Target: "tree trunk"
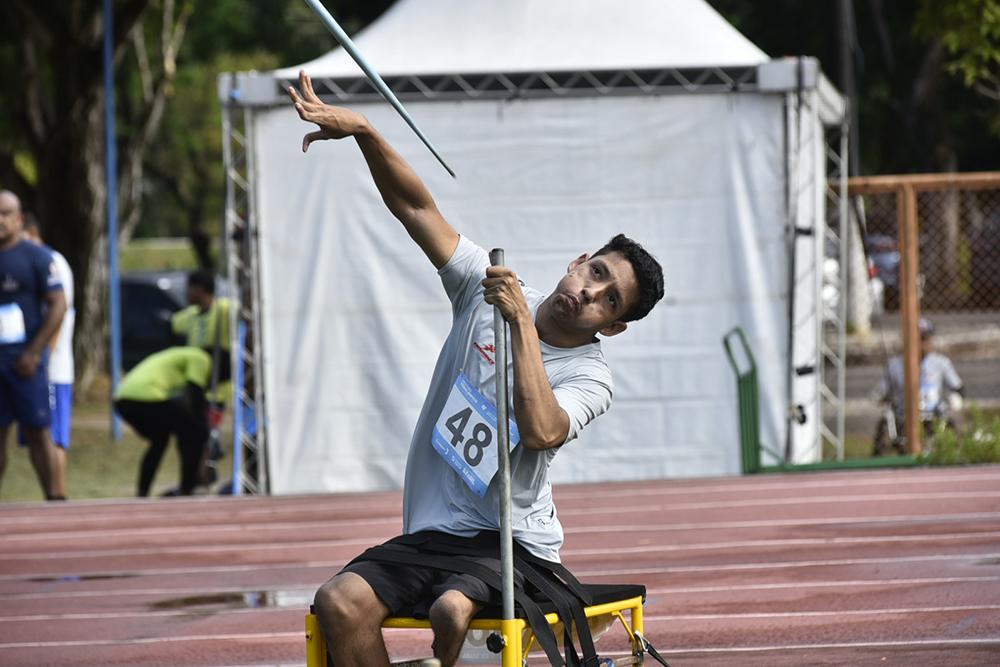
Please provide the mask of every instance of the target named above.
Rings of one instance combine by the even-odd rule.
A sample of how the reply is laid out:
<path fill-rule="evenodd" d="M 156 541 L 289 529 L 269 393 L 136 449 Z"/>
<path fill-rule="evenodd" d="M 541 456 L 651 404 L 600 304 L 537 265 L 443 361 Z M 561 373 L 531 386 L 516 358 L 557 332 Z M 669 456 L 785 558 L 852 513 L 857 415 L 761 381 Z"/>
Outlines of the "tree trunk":
<path fill-rule="evenodd" d="M 11 73 L 24 93 L 13 113 L 19 118 L 38 173 L 34 188 L 23 179 L 12 181 L 26 205 L 35 210 L 45 240 L 67 258 L 75 278 L 76 327 L 74 337 L 78 389 L 86 390 L 98 374 L 107 372 L 108 298 L 107 184 L 105 154 L 103 58 L 104 18 L 101 3 L 92 0 L 67 6 L 64 0 L 5 0 L 0 7 L 0 20 L 6 20 L 18 38 L 18 69 Z M 120 236 L 126 240 L 140 217 L 143 152 L 161 120 L 167 89 L 176 72 L 175 58 L 193 8 L 191 0 L 184 0 L 176 12 L 174 0 L 162 2 L 156 68 L 152 69 L 147 58 L 137 64 L 146 85 L 138 95 L 129 87 L 134 78 L 117 74 L 116 95 L 125 102 L 117 109 L 122 128 L 118 140 Z M 127 40 L 132 39 L 134 49 L 139 47 L 144 17 L 157 0 L 119 0 L 115 5 L 113 42 L 117 70 L 125 60 Z M 11 155 L 0 155 L 0 176 L 14 170 Z"/>

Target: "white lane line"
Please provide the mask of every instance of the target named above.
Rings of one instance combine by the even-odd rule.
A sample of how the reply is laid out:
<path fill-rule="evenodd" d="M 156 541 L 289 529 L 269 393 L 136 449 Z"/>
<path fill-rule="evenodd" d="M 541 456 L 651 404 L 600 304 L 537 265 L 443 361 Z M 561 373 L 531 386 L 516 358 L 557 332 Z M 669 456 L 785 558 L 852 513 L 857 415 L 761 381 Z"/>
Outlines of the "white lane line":
<path fill-rule="evenodd" d="M 258 501 L 252 506 L 246 501 L 215 499 L 201 501 L 202 507 L 197 508 L 197 519 L 202 522 L 217 518 L 232 521 L 244 521 L 253 518 L 292 514 L 315 513 L 340 513 L 358 511 L 383 511 L 388 515 L 400 515 L 402 506 L 401 495 L 385 501 L 375 498 L 370 501 L 348 501 L 334 496 L 318 497 L 310 504 L 299 502 L 290 505 L 280 497 L 268 496 L 264 497 L 268 502 Z M 75 524 L 85 521 L 91 524 L 104 521 L 119 523 L 125 515 L 130 519 L 146 520 L 179 521 L 190 520 L 192 507 L 179 508 L 175 505 L 181 500 L 174 497 L 169 503 L 169 507 L 162 502 L 121 504 L 119 500 L 115 500 L 116 506 L 86 507 L 91 501 L 73 501 L 66 509 L 82 511 L 57 514 L 53 513 L 32 512 L 22 515 L 0 515 L 0 527 L 6 526 L 68 523 Z"/>
<path fill-rule="evenodd" d="M 644 622 L 656 621 L 725 620 L 756 619 L 791 619 L 811 617 L 819 618 L 828 617 L 900 615 L 978 611 L 995 611 L 1000 610 L 1000 605 L 964 605 L 947 607 L 928 607 L 873 609 L 860 609 L 816 611 L 758 613 L 708 614 L 670 615 L 644 615 Z"/>
<path fill-rule="evenodd" d="M 288 530 L 296 529 L 306 531 L 327 530 L 335 528 L 349 528 L 357 526 L 386 525 L 402 526 L 400 516 L 390 517 L 327 521 L 248 524 L 234 523 L 191 526 L 180 525 L 165 527 L 108 529 L 98 527 L 79 531 L 22 533 L 2 536 L 5 544 L 12 542 L 76 540 L 92 539 L 95 535 L 104 540 L 119 537 L 143 537 L 181 535 L 188 536 L 204 534 L 218 535 L 229 533 L 256 535 L 265 531 Z"/>
<path fill-rule="evenodd" d="M 260 585 L 256 586 L 176 588 L 141 589 L 124 589 L 93 591 L 53 591 L 38 593 L 10 594 L 0 595 L 1 600 L 18 600 L 60 598 L 84 598 L 126 596 L 170 596 L 170 599 L 179 599 L 191 596 L 205 596 L 234 593 L 241 594 L 250 594 L 262 591 L 272 590 L 293 591 L 315 591 L 320 584 L 309 586 Z"/>
<path fill-rule="evenodd" d="M 810 582 L 784 582 L 764 584 L 739 584 L 716 586 L 673 587 L 647 588 L 647 597 L 654 595 L 668 595 L 677 594 L 769 590 L 805 589 L 849 586 L 859 588 L 875 588 L 893 586 L 937 585 L 963 583 L 987 583 L 1000 582 L 1000 576 L 985 576 L 983 577 L 948 577 L 871 580 L 841 580 Z"/>
<path fill-rule="evenodd" d="M 978 561 L 1000 559 L 1000 554 L 987 553 L 985 554 L 938 554 L 923 556 L 909 556 L 874 558 L 831 559 L 810 561 L 787 561 L 764 563 L 745 563 L 658 567 L 608 571 L 604 570 L 574 571 L 577 577 L 601 576 L 608 573 L 615 575 L 662 574 L 756 570 L 819 567 L 831 567 L 861 565 L 876 565 L 947 561 L 956 562 L 967 560 Z"/>
<path fill-rule="evenodd" d="M 265 544 L 250 544 L 196 545 L 167 547 L 127 548 L 65 552 L 44 552 L 0 553 L 0 560 L 5 561 L 27 560 L 31 561 L 113 557 L 197 553 L 202 554 L 252 550 L 257 551 L 314 548 L 336 548 L 346 546 L 373 546 L 385 540 L 380 535 L 368 538 L 298 542 L 273 542 Z M 1000 513 L 941 515 L 933 517 L 885 517 L 870 519 L 854 517 L 846 518 L 757 521 L 696 524 L 698 523 L 651 525 L 583 527 L 566 529 L 567 534 L 610 533 L 639 532 L 639 533 L 752 528 L 833 525 L 848 524 L 857 522 L 871 524 L 886 523 L 895 524 L 966 521 L 1000 519 Z M 562 554 L 579 553 L 569 549 L 563 549 Z M 618 548 L 607 550 L 607 553 L 618 553 Z M 45 539 L 56 539 L 50 535 Z"/>
<path fill-rule="evenodd" d="M 745 563 L 713 564 L 701 566 L 671 566 L 657 567 L 578 570 L 574 569 L 574 574 L 580 578 L 608 576 L 733 571 L 882 564 L 895 564 L 909 562 L 957 561 L 970 560 L 978 561 L 1000 559 L 1000 553 L 964 553 L 960 554 L 939 554 L 920 556 L 783 561 L 766 563 Z M 323 569 L 338 570 L 347 563 L 343 561 L 317 561 L 297 563 L 265 563 L 254 565 L 143 569 L 90 572 L 82 575 L 68 575 L 64 572 L 0 575 L 0 581 L 28 581 L 49 580 L 48 583 L 71 583 L 73 576 L 79 576 L 81 580 L 94 579 L 118 579 L 157 576 L 238 573 L 260 571 Z M 609 549 L 600 553 L 612 555 L 618 553 L 618 549 Z"/>
<path fill-rule="evenodd" d="M 812 651 L 828 649 L 896 648 L 921 647 L 945 647 L 1000 646 L 1000 638 L 974 638 L 970 639 L 939 639 L 884 641 L 779 645 L 761 646 L 713 647 L 657 648 L 657 652 L 663 655 L 675 655 L 697 653 L 701 654 L 722 653 L 744 653 L 790 651 Z"/>
<path fill-rule="evenodd" d="M 26 642 L 0 643 L 0 649 L 50 648 L 65 647 L 122 646 L 167 643 L 232 640 L 247 641 L 277 639 L 294 639 L 299 642 L 304 640 L 304 630 L 299 632 L 287 632 L 244 634 L 220 634 L 146 638 L 122 639 L 37 642 Z"/>
<path fill-rule="evenodd" d="M 123 511 L 137 518 L 170 518 L 187 519 L 191 504 L 199 504 L 199 515 L 204 512 L 219 513 L 236 520 L 242 517 L 311 511 L 342 511 L 354 509 L 370 509 L 381 504 L 390 505 L 395 512 L 401 505 L 401 492 L 353 495 L 349 500 L 338 496 L 317 496 L 309 503 L 290 497 L 238 498 L 204 497 L 171 499 L 168 508 L 159 502 L 116 498 L 80 500 L 57 512 L 45 503 L 11 503 L 6 505 L 8 510 L 0 519 L 0 526 L 8 525 L 50 523 L 77 523 L 82 520 L 120 520 Z M 960 482 L 1000 482 L 1000 466 L 979 466 L 974 472 L 954 473 L 932 470 L 909 469 L 890 473 L 872 471 L 828 472 L 808 480 L 796 475 L 770 477 L 781 481 L 748 483 L 732 478 L 719 478 L 704 484 L 693 485 L 685 484 L 686 480 L 641 480 L 633 482 L 610 483 L 603 486 L 616 487 L 612 497 L 625 497 L 691 495 L 697 493 L 743 492 L 772 490 L 786 492 L 790 489 L 805 489 L 871 487 L 873 477 L 892 481 L 895 486 L 949 484 Z M 564 503 L 575 499 L 589 500 L 594 498 L 594 485 L 556 485 L 554 491 L 557 501 Z M 13 514 L 20 510 L 28 510 L 30 515 Z"/>
<path fill-rule="evenodd" d="M 589 515 L 627 512 L 631 515 L 649 512 L 686 511 L 708 509 L 727 509 L 752 507 L 825 505 L 863 503 L 870 504 L 879 503 L 939 500 L 982 500 L 1000 497 L 1000 491 L 950 492 L 926 492 L 898 494 L 850 495 L 768 498 L 751 499 L 747 498 L 735 498 L 723 501 L 695 502 L 630 506 L 626 507 L 604 504 L 598 507 L 559 509 L 560 516 Z"/>
<path fill-rule="evenodd" d="M 46 614 L 0 617 L 0 623 L 15 622 L 24 622 L 81 621 L 123 619 L 134 620 L 138 618 L 202 616 L 208 611 L 215 617 L 224 614 L 244 614 L 253 613 L 258 614 L 264 612 L 304 613 L 304 608 L 263 606 L 251 608 L 201 608 L 201 606 L 193 606 L 189 609 L 181 611 L 135 611 L 129 612 Z"/>
<path fill-rule="evenodd" d="M 694 653 L 735 653 L 830 649 L 930 647 L 935 646 L 949 647 L 958 646 L 983 646 L 1000 645 L 1000 638 L 981 638 L 979 639 L 940 639 L 830 643 L 776 645 L 764 646 L 663 648 L 657 649 L 658 653 L 676 655 Z M 196 635 L 156 638 L 144 638 L 113 640 L 86 640 L 72 641 L 0 643 L 0 648 L 8 649 L 74 647 L 145 645 L 149 644 L 231 640 L 248 641 L 283 639 L 302 641 L 303 631 L 271 633 Z M 394 631 L 394 635 L 407 630 Z"/>
<path fill-rule="evenodd" d="M 133 579 L 141 576 L 182 575 L 237 573 L 263 571 L 267 572 L 284 570 L 333 569 L 332 576 L 347 564 L 349 559 L 344 561 L 246 565 L 193 567 L 185 568 L 167 568 L 116 572 L 88 573 L 81 575 L 65 575 L 67 573 L 18 575 L 4 575 L 0 580 L 38 581 L 45 584 L 64 583 L 73 583 L 78 576 L 80 581 L 85 582 L 89 579 Z M 0 593 L 0 598 L 6 597 Z"/>
<path fill-rule="evenodd" d="M 912 614 L 923 613 L 943 613 L 977 611 L 1000 611 L 1000 605 L 963 605 L 946 607 L 829 610 L 825 611 L 776 612 L 758 612 L 723 614 L 644 615 L 644 622 L 659 621 L 720 620 L 821 617 L 829 617 Z M 178 617 L 200 615 L 204 610 L 193 608 L 185 611 L 154 611 L 111 613 L 88 613 L 42 614 L 4 617 L 0 616 L 0 623 L 9 622 L 43 622 L 130 619 L 156 617 Z M 214 608 L 210 610 L 215 616 L 226 614 L 258 614 L 262 612 L 280 612 L 300 614 L 304 610 L 298 607 L 278 607 L 263 606 L 254 608 Z"/>
<path fill-rule="evenodd" d="M 1000 483 L 1000 466 L 984 466 L 971 473 L 937 474 L 933 471 L 921 470 L 906 470 L 911 475 L 905 475 L 901 472 L 891 475 L 878 475 L 873 471 L 849 471 L 835 476 L 831 473 L 808 480 L 800 476 L 769 477 L 777 481 L 750 483 L 733 478 L 723 481 L 716 480 L 705 484 L 685 484 L 688 480 L 644 480 L 633 482 L 616 483 L 614 497 L 624 496 L 633 497 L 663 495 L 663 496 L 744 492 L 777 491 L 786 493 L 795 490 L 864 487 L 870 487 L 873 483 L 872 476 L 897 486 L 951 484 L 958 482 Z M 553 489 L 557 504 L 568 499 L 592 500 L 595 496 L 595 486 L 599 488 L 604 485 L 558 485 Z"/>
<path fill-rule="evenodd" d="M 618 547 L 611 549 L 563 549 L 560 554 L 565 557 L 591 556 L 605 554 L 626 554 L 670 552 L 766 547 L 811 546 L 821 545 L 830 547 L 863 544 L 880 544 L 949 541 L 963 539 L 992 538 L 1000 538 L 1000 531 L 930 535 L 883 535 L 868 537 L 841 537 L 782 539 L 667 545 L 654 545 L 631 547 Z"/>
<path fill-rule="evenodd" d="M 741 590 L 768 590 L 825 588 L 847 586 L 862 588 L 877 588 L 891 586 L 936 585 L 962 583 L 992 583 L 1000 581 L 1000 576 L 985 576 L 981 577 L 937 577 L 894 579 L 836 580 L 809 582 L 784 582 L 761 584 L 683 587 L 667 587 L 647 588 L 647 596 L 715 592 L 731 592 Z M 6 601 L 10 600 L 86 598 L 124 596 L 169 596 L 172 600 L 196 595 L 201 596 L 232 593 L 253 593 L 270 590 L 293 591 L 314 591 L 319 585 L 284 586 L 280 584 L 260 585 L 253 586 L 139 589 L 117 589 L 93 591 L 75 591 L 53 590 L 44 592 L 0 594 L 0 600 Z"/>
<path fill-rule="evenodd" d="M 351 553 L 351 557 L 361 552 L 357 547 L 367 548 L 381 543 L 390 538 L 375 538 L 298 542 L 274 542 L 263 544 L 198 545 L 171 547 L 154 547 L 63 552 L 0 554 L 0 560 L 11 561 L 25 560 L 34 562 L 40 560 L 71 560 L 91 558 L 103 559 L 113 557 L 140 557 L 149 555 L 186 554 L 205 554 L 235 552 L 244 553 L 251 551 L 257 552 L 296 550 L 308 548 L 324 548 L 355 547 Z M 0 574 L 0 580 L 5 578 Z"/>
<path fill-rule="evenodd" d="M 819 518 L 776 519 L 717 522 L 694 522 L 686 523 L 589 526 L 564 526 L 565 534 L 617 533 L 622 532 L 662 532 L 696 530 L 743 529 L 751 528 L 786 527 L 852 524 L 910 524 L 914 523 L 1000 520 L 1000 513 L 965 513 L 963 514 L 873 516 L 854 516 Z"/>

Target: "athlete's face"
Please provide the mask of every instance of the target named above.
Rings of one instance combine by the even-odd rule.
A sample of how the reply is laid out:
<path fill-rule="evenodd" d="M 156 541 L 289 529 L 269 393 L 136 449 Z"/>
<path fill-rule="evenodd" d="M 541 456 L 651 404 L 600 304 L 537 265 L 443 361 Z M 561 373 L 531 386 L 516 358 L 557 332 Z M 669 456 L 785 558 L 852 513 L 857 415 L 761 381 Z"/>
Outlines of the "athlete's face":
<path fill-rule="evenodd" d="M 570 264 L 569 270 L 559 283 L 553 295 L 553 313 L 564 327 L 579 330 L 590 330 L 608 336 L 618 334 L 626 328 L 626 324 L 621 320 L 638 298 L 637 278 L 630 262 L 621 253 L 613 252 L 591 258 L 587 255 L 583 255 Z"/>
<path fill-rule="evenodd" d="M 19 238 L 23 224 L 23 217 L 19 203 L 16 199 L 8 194 L 4 193 L 0 195 L 0 245 L 8 245 Z"/>

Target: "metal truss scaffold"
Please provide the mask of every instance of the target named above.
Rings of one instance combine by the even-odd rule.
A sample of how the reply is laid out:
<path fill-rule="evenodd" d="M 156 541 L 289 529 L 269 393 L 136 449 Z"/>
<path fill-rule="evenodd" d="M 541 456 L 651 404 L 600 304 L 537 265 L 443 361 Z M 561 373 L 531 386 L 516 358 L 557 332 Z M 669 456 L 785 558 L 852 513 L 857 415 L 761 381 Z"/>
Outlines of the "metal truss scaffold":
<path fill-rule="evenodd" d="M 257 242 L 258 238 L 255 200 L 255 185 L 256 175 L 253 151 L 246 138 L 253 136 L 253 110 L 239 104 L 239 90 L 231 85 L 224 105 L 223 118 L 223 155 L 225 175 L 225 224 L 223 246 L 226 250 L 228 279 L 239 306 L 230 310 L 231 349 L 234 386 L 234 475 L 233 494 L 268 494 L 266 406 L 264 396 L 260 316 L 261 300 Z"/>

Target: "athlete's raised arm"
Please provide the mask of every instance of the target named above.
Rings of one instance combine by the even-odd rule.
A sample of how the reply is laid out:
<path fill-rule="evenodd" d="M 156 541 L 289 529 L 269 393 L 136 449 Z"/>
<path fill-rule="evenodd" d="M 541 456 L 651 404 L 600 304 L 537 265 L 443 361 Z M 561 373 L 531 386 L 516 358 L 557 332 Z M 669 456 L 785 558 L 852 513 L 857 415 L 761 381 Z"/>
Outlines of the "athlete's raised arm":
<path fill-rule="evenodd" d="M 300 74 L 301 95 L 293 88 L 289 88 L 289 94 L 300 117 L 317 125 L 319 129 L 305 135 L 302 148 L 305 153 L 313 141 L 329 139 L 355 138 L 369 167 L 374 181 L 388 209 L 404 226 L 410 235 L 421 248 L 436 268 L 441 268 L 451 257 L 458 243 L 458 233 L 440 213 L 430 193 L 414 171 L 381 135 L 374 129 L 365 116 L 357 112 L 323 103 L 314 91 L 310 77 L 303 70 Z"/>

